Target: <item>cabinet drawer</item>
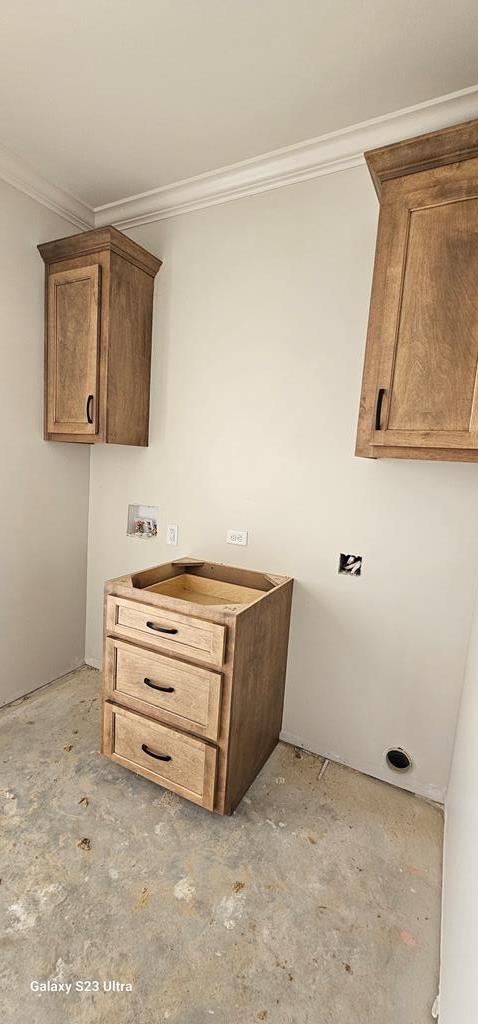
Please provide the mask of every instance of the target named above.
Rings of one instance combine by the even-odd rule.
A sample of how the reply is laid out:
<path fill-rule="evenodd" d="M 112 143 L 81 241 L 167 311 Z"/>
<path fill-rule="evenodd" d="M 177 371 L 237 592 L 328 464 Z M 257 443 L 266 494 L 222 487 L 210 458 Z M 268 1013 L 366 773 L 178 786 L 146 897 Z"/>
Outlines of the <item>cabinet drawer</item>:
<path fill-rule="evenodd" d="M 159 717 L 168 724 L 193 732 L 212 740 L 218 739 L 221 686 L 222 681 L 220 673 L 190 665 L 159 654 L 153 653 L 119 640 L 108 638 L 106 642 L 105 675 L 105 692 L 109 699 L 128 704 L 132 709 L 153 717 Z"/>
<path fill-rule="evenodd" d="M 112 717 L 110 729 L 112 748 L 110 752 L 111 758 L 126 767 L 208 809 L 213 810 L 214 799 L 217 750 L 203 741 L 176 731 L 166 726 L 119 707 L 105 703 L 105 714 Z"/>
<path fill-rule="evenodd" d="M 192 659 L 218 665 L 223 663 L 225 639 L 225 626 L 120 598 L 109 596 L 107 600 L 106 625 L 108 632 L 135 641 L 163 649 L 179 656 L 183 655 Z"/>

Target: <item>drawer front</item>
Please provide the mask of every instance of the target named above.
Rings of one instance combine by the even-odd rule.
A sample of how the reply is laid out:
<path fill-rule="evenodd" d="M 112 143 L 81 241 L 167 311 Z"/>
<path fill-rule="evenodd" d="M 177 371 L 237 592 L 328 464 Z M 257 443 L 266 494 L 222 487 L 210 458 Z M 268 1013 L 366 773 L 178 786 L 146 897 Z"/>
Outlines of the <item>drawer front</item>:
<path fill-rule="evenodd" d="M 142 775 L 208 809 L 213 809 L 214 799 L 217 752 L 215 748 L 199 740 L 122 708 L 107 703 L 104 710 L 112 716 L 112 750 L 110 755 L 112 759 Z"/>
<path fill-rule="evenodd" d="M 109 596 L 107 600 L 107 616 L 106 621 L 107 631 L 134 641 L 146 643 L 177 655 L 181 655 L 212 664 L 222 665 L 224 656 L 225 634 L 224 626 L 181 614 L 130 601 L 126 599 Z"/>
<path fill-rule="evenodd" d="M 222 678 L 219 673 L 184 663 L 156 653 L 149 652 L 122 641 L 108 638 L 106 642 L 105 675 L 105 689 L 107 698 L 128 704 L 135 710 L 154 717 L 158 716 L 168 724 L 193 732 L 212 740 L 217 740 L 219 731 L 219 715 Z"/>

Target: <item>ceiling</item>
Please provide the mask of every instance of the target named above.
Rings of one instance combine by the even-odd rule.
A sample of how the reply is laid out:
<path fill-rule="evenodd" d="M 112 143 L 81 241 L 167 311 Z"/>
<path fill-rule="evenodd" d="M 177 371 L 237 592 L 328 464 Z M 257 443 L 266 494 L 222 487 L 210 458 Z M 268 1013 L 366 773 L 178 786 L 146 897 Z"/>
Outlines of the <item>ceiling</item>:
<path fill-rule="evenodd" d="M 0 5 L 0 142 L 50 180 L 94 207 L 239 161 L 472 85 L 478 80 L 478 6 L 474 0 L 303 0 L 67 0 L 18 0 Z"/>

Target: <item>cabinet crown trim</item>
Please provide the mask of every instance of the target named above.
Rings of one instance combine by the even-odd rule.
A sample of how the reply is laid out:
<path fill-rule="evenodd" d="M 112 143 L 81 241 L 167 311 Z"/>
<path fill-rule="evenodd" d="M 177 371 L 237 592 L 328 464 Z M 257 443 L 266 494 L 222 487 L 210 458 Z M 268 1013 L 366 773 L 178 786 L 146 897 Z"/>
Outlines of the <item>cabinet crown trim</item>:
<path fill-rule="evenodd" d="M 142 270 L 150 276 L 155 277 L 163 262 L 113 226 L 106 226 L 38 245 L 38 249 L 44 261 L 47 265 L 78 257 L 90 255 L 94 253 L 107 251 L 114 252 Z"/>
<path fill-rule="evenodd" d="M 365 152 L 365 159 L 377 192 L 380 199 L 383 183 L 390 180 L 454 163 L 458 163 L 478 156 L 478 118 L 467 122 Z"/>

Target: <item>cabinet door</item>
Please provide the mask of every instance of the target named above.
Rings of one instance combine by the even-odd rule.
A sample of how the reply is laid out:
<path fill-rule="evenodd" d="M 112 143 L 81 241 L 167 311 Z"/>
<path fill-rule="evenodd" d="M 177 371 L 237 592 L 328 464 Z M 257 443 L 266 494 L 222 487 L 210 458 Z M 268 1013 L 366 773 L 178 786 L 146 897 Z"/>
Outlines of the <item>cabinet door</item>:
<path fill-rule="evenodd" d="M 98 431 L 98 389 L 100 309 L 99 305 L 100 277 L 100 267 L 96 265 L 50 273 L 48 280 L 48 323 L 47 428 L 50 433 L 95 435 Z"/>
<path fill-rule="evenodd" d="M 467 449 L 478 448 L 478 405 L 477 382 L 478 352 L 478 203 L 477 186 L 457 189 L 456 183 L 443 188 L 406 193 L 403 183 L 392 202 L 383 204 L 381 215 L 384 253 L 377 252 L 377 260 L 383 258 L 384 266 L 376 272 L 379 285 L 372 298 L 371 322 L 380 352 L 371 439 L 373 446 Z"/>

